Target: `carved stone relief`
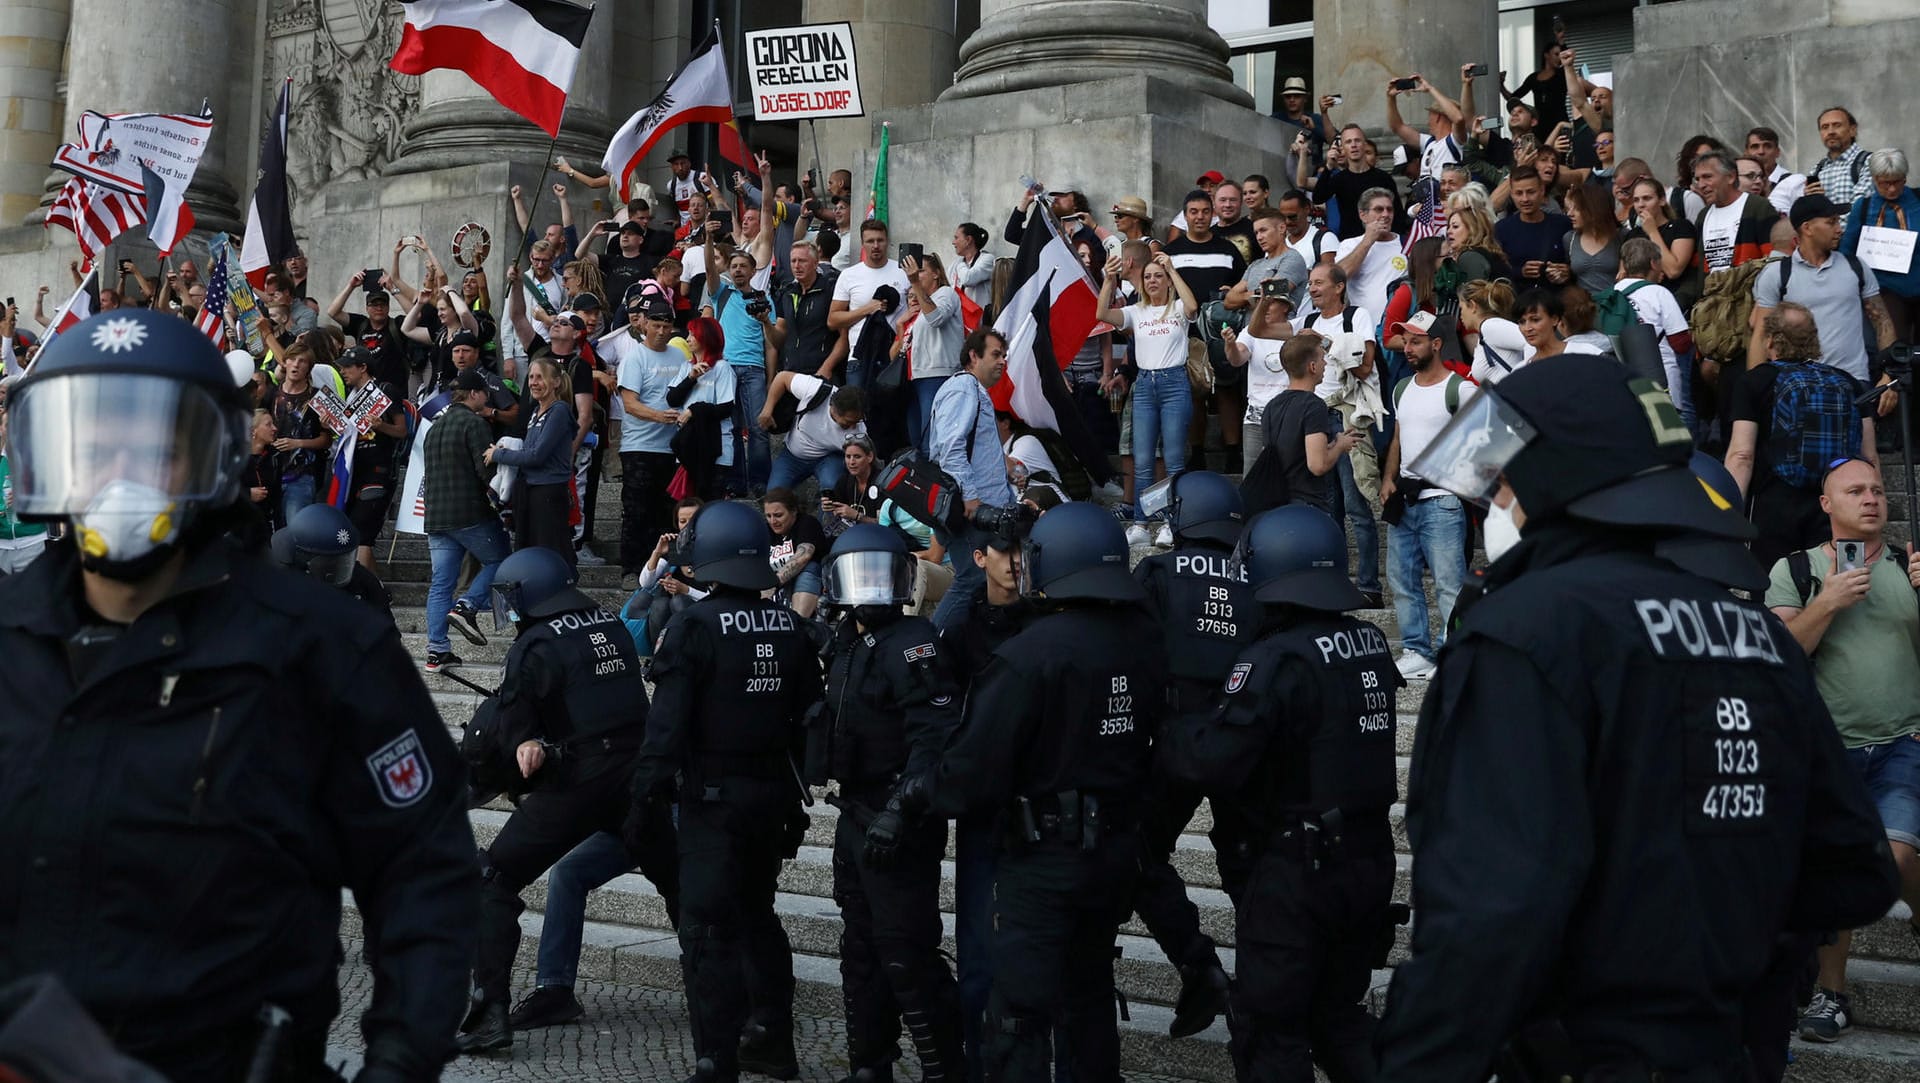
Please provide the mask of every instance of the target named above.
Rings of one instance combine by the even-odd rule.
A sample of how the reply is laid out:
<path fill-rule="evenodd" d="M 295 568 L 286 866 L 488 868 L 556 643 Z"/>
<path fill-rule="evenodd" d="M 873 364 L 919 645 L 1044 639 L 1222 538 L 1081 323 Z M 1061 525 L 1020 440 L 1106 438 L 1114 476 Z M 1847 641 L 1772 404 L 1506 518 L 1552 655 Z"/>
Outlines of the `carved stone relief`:
<path fill-rule="evenodd" d="M 267 101 L 274 100 L 281 78 L 293 80 L 289 132 L 289 184 L 296 211 L 330 181 L 356 181 L 377 177 L 399 151 L 404 119 L 418 107 L 421 78 L 394 72 L 386 65 L 398 44 L 404 18 L 398 5 L 379 0 L 272 0 L 273 12 L 268 23 Z"/>

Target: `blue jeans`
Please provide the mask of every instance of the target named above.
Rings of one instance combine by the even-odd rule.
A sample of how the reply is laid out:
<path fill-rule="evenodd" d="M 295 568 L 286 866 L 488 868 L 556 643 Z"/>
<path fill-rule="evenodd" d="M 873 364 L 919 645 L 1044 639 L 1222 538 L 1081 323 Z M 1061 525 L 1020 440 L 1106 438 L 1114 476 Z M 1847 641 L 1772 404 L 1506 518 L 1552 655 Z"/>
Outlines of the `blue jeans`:
<path fill-rule="evenodd" d="M 961 627 L 965 622 L 971 607 L 975 591 L 984 587 L 985 571 L 975 563 L 973 556 L 977 531 L 970 527 L 959 535 L 949 536 L 944 530 L 935 532 L 947 550 L 954 577 L 931 617 L 932 622 L 943 634 Z"/>
<path fill-rule="evenodd" d="M 571 988 L 575 983 L 583 935 L 587 894 L 631 870 L 634 861 L 617 835 L 602 830 L 581 842 L 549 871 L 545 909 L 537 955 L 536 987 L 559 986 Z"/>
<path fill-rule="evenodd" d="M 1190 384 L 1184 366 L 1174 366 L 1164 369 L 1142 371 L 1133 387 L 1133 448 L 1136 497 L 1154 484 L 1155 445 L 1164 443 L 1163 456 L 1169 478 L 1186 467 L 1187 434 L 1193 408 Z"/>
<path fill-rule="evenodd" d="M 283 513 L 282 523 L 290 523 L 294 515 L 302 509 L 316 503 L 317 479 L 310 476 L 289 480 L 282 480 Z M 366 543 L 371 545 L 371 539 L 367 539 Z"/>
<path fill-rule="evenodd" d="M 1380 550 L 1378 526 L 1370 504 L 1358 488 L 1350 454 L 1342 454 L 1337 461 L 1338 485 L 1331 488 L 1336 522 L 1342 519 L 1351 526 L 1358 564 L 1354 577 L 1357 588 L 1364 593 L 1378 593 L 1381 587 L 1379 570 Z"/>
<path fill-rule="evenodd" d="M 1846 750 L 1848 761 L 1866 784 L 1889 838 L 1920 850 L 1920 738 L 1910 735 L 1885 742 Z"/>
<path fill-rule="evenodd" d="M 915 409 L 907 417 L 909 440 L 913 447 L 925 453 L 924 441 L 931 417 L 934 400 L 939 390 L 952 375 L 914 378 L 910 383 L 915 399 Z"/>
<path fill-rule="evenodd" d="M 511 541 L 497 519 L 490 519 L 457 530 L 428 533 L 432 576 L 426 604 L 428 648 L 432 653 L 451 651 L 447 615 L 454 601 L 452 595 L 464 555 L 471 553 L 482 567 L 460 600 L 470 603 L 477 612 L 491 608 L 489 591 L 497 566 L 511 553 Z"/>
<path fill-rule="evenodd" d="M 759 427 L 757 419 L 766 402 L 768 378 L 764 365 L 756 364 L 733 365 L 736 387 L 733 418 L 735 448 L 729 476 L 736 491 L 744 493 L 756 487 L 767 487 L 771 458 L 768 434 Z"/>
<path fill-rule="evenodd" d="M 810 474 L 817 479 L 823 494 L 834 486 L 845 474 L 844 455 L 837 454 L 815 459 L 802 459 L 783 447 L 781 453 L 773 462 L 770 477 L 766 482 L 767 489 L 791 488 Z"/>
<path fill-rule="evenodd" d="M 1445 637 L 1445 621 L 1452 612 L 1466 574 L 1462 537 L 1467 519 L 1459 498 L 1449 494 L 1425 500 L 1409 500 L 1401 522 L 1388 528 L 1388 575 L 1404 649 L 1433 661 Z M 1423 571 L 1430 570 L 1434 576 L 1442 625 L 1437 632 L 1430 632 L 1428 611 L 1423 586 Z"/>

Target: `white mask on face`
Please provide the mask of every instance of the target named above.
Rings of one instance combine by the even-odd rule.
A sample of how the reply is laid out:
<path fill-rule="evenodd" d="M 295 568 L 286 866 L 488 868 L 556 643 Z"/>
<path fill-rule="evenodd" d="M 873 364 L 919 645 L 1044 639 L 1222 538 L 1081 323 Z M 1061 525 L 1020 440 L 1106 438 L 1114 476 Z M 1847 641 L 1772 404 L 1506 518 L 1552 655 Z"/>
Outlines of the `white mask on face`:
<path fill-rule="evenodd" d="M 1512 502 L 1505 506 L 1493 501 L 1489 505 L 1484 524 L 1484 539 L 1489 561 L 1497 561 L 1520 542 L 1520 531 L 1515 522 Z"/>
<path fill-rule="evenodd" d="M 116 479 L 103 486 L 84 513 L 72 517 L 83 555 L 108 565 L 126 565 L 177 541 L 179 524 L 173 513 L 176 506 L 170 497 L 156 488 L 124 479 Z"/>

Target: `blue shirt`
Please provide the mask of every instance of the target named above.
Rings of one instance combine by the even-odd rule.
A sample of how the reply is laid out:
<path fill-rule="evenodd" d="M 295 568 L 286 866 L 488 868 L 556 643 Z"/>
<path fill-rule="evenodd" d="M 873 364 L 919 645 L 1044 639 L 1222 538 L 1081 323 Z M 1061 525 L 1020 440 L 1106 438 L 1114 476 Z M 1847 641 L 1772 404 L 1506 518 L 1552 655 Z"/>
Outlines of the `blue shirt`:
<path fill-rule="evenodd" d="M 703 377 L 695 384 L 691 394 L 684 405 L 689 407 L 696 403 L 731 404 L 735 400 L 737 381 L 731 365 L 712 366 Z M 733 465 L 733 423 L 730 411 L 720 419 L 721 451 L 716 461 L 719 466 Z M 672 374 L 670 386 L 679 384 L 691 376 L 693 372 L 691 362 L 683 362 Z"/>
<path fill-rule="evenodd" d="M 944 383 L 932 403 L 929 448 L 933 459 L 959 483 L 963 499 L 978 500 L 988 505 L 1007 506 L 1015 502 L 999 440 L 992 399 L 978 380 L 964 372 Z M 971 454 L 968 449 L 970 435 L 972 439 Z"/>
<path fill-rule="evenodd" d="M 662 411 L 671 409 L 666 398 L 676 372 L 686 359 L 684 354 L 672 347 L 659 351 L 650 350 L 637 339 L 622 344 L 622 357 L 617 370 L 619 390 L 633 390 L 645 406 Z M 621 424 L 621 452 L 671 453 L 677 425 L 640 419 L 628 412 Z"/>
<path fill-rule="evenodd" d="M 1874 191 L 1856 201 L 1848 217 L 1840 246 L 1840 251 L 1857 255 L 1861 232 L 1865 226 L 1878 226 L 1889 229 L 1901 228 L 1901 212 L 1904 216 L 1906 229 L 1920 232 L 1920 194 L 1904 186 L 1898 201 L 1890 203 Z M 1906 298 L 1920 296 L 1920 258 L 1915 258 L 1905 272 L 1896 274 L 1878 270 L 1873 271 L 1881 289 Z"/>
<path fill-rule="evenodd" d="M 759 366 L 765 365 L 765 330 L 760 321 L 746 312 L 747 299 L 730 279 L 723 278 L 713 292 L 715 308 L 725 337 L 724 358 L 729 364 Z M 768 296 L 766 300 L 771 303 L 772 297 Z"/>
<path fill-rule="evenodd" d="M 1548 212 L 1540 223 L 1524 222 L 1517 212 L 1497 222 L 1494 228 L 1495 235 L 1512 269 L 1517 290 L 1529 287 L 1540 287 L 1558 290 L 1545 277 L 1544 266 L 1540 275 L 1530 278 L 1523 276 L 1522 269 L 1527 262 L 1562 263 L 1569 261 L 1564 238 L 1572 228 L 1571 219 L 1565 215 Z"/>

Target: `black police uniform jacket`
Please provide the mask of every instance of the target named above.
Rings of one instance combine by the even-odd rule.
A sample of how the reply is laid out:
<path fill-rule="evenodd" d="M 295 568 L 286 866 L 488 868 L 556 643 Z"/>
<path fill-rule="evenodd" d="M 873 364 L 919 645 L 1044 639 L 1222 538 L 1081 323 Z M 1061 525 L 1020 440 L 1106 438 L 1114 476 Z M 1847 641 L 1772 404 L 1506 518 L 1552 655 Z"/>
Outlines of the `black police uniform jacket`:
<path fill-rule="evenodd" d="M 1147 593 L 1149 608 L 1159 619 L 1170 677 L 1167 686 L 1168 705 L 1176 712 L 1207 709 L 1240 650 L 1254 641 L 1263 612 L 1228 551 L 1188 545 L 1172 552 L 1147 556 L 1134 569 L 1135 576 Z"/>
<path fill-rule="evenodd" d="M 796 771 L 804 752 L 803 716 L 823 695 L 818 657 L 799 617 L 787 606 L 722 587 L 675 615 L 665 629 L 651 669 L 655 690 L 633 786 L 637 798 L 654 798 L 669 790 L 678 771 L 691 783 L 735 775 L 791 781 L 795 805 L 801 797 Z"/>
<path fill-rule="evenodd" d="M 1160 723 L 1166 670 L 1156 625 L 1140 605 L 1076 605 L 1040 616 L 997 648 L 968 695 L 962 727 L 938 764 L 931 787 L 932 806 L 945 816 L 997 811 L 1016 797 L 1045 798 L 1071 790 L 1124 801 L 1136 798 L 1149 777 L 1153 741 Z"/>
<path fill-rule="evenodd" d="M 633 640 L 615 614 L 598 606 L 528 619 L 508 652 L 499 694 L 499 730 L 502 755 L 510 757 L 522 742 L 542 739 L 561 746 L 562 753 L 551 774 L 545 767 L 534 778 L 577 779 L 581 772 L 630 763 L 643 735 L 648 712 L 648 699 Z"/>
<path fill-rule="evenodd" d="M 446 1059 L 462 1011 L 479 887 L 463 769 L 423 683 L 390 622 L 336 588 L 278 570 L 218 542 L 190 556 L 172 593 L 129 625 L 79 680 L 69 664 L 65 645 L 84 620 L 76 553 L 64 545 L 0 586 L 0 984 L 37 971 L 55 972 L 125 1050 L 176 1077 L 196 1079 L 236 1027 L 244 1034 L 266 1001 L 292 1013 L 292 1034 L 321 1041 L 338 1007 L 336 976 L 342 886 L 352 888 L 363 919 L 376 990 L 363 1024 L 370 1060 L 393 1060 L 426 1071 Z"/>
<path fill-rule="evenodd" d="M 1885 914 L 1897 887 L 1882 824 L 1844 752 L 1802 653 L 1774 615 L 1617 538 L 1564 523 L 1545 526 L 1490 570 L 1490 589 L 1446 645 L 1419 720 L 1408 800 L 1416 922 L 1410 961 L 1398 967 L 1378 1037 L 1382 1079 L 1482 1080 L 1501 1045 L 1533 1020 L 1558 1019 L 1588 1064 L 1620 1062 L 1668 1072 L 1743 1065 L 1741 996 L 1766 969 L 1778 933 L 1851 928 Z"/>
<path fill-rule="evenodd" d="M 817 742 L 809 741 L 809 763 L 824 759 L 825 775 L 839 781 L 848 795 L 863 798 L 879 787 L 889 788 L 902 774 L 919 775 L 931 767 L 959 720 L 959 699 L 934 625 L 923 617 L 904 617 L 888 625 L 862 633 L 850 617 L 836 633 L 836 648 L 826 672 L 826 703 L 830 711 L 822 757 L 814 754 Z"/>

